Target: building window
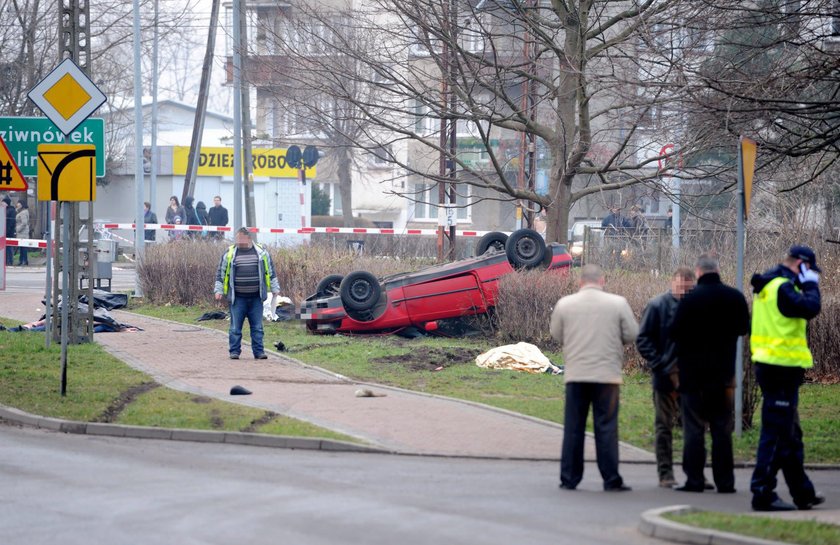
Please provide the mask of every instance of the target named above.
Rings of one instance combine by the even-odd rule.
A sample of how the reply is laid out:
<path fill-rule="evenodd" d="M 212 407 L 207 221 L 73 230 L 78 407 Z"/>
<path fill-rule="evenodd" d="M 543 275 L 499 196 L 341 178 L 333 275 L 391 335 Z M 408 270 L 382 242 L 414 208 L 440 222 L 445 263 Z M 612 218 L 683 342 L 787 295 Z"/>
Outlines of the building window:
<path fill-rule="evenodd" d="M 385 146 L 380 146 L 370 151 L 369 161 L 371 166 L 381 168 L 390 168 L 392 165 L 394 160 L 390 144 Z"/>
<path fill-rule="evenodd" d="M 329 196 L 330 201 L 329 214 L 331 216 L 339 216 L 343 215 L 340 190 L 338 182 L 316 182 L 314 185 L 320 190 Z"/>
<path fill-rule="evenodd" d="M 429 106 L 418 100 L 415 103 L 414 111 L 415 115 L 415 132 L 419 135 L 429 135 L 439 131 L 440 126 L 440 122 L 439 118 L 434 117 Z"/>
<path fill-rule="evenodd" d="M 413 204 L 414 220 L 419 221 L 432 221 L 437 222 L 438 216 L 438 205 L 431 203 L 436 203 L 439 201 L 438 188 L 437 184 L 427 184 L 412 184 L 413 192 L 411 196 L 414 200 Z M 462 184 L 456 187 L 456 217 L 459 222 L 469 222 L 471 217 L 471 211 L 469 193 L 470 195 L 470 185 Z"/>

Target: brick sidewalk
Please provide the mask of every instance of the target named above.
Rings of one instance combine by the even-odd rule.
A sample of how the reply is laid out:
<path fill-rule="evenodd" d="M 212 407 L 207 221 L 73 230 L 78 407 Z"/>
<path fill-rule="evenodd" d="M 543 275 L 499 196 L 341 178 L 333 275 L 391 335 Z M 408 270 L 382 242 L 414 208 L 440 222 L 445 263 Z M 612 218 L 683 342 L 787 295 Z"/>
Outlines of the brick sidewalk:
<path fill-rule="evenodd" d="M 243 347 L 243 358 L 237 361 L 228 360 L 226 333 L 187 324 L 174 323 L 117 311 L 113 315 L 119 320 L 143 328 L 142 332 L 96 334 L 95 340 L 113 354 L 130 365 L 146 372 L 165 386 L 274 411 L 362 439 L 373 445 L 404 453 L 432 455 L 558 460 L 563 428 L 555 424 L 476 404 L 375 385 L 364 385 L 384 397 L 358 398 L 354 394 L 361 384 L 323 370 L 308 366 L 277 353 L 269 353 L 269 359 L 260 361 L 251 359 L 249 347 Z M 36 320 L 41 296 L 35 294 L 5 293 L 0 298 L 0 315 L 24 321 Z M 653 454 L 621 444 L 621 461 L 653 461 Z M 230 387 L 239 384 L 253 391 L 252 396 L 229 396 Z M 594 459 L 594 444 L 587 438 L 586 459 Z"/>

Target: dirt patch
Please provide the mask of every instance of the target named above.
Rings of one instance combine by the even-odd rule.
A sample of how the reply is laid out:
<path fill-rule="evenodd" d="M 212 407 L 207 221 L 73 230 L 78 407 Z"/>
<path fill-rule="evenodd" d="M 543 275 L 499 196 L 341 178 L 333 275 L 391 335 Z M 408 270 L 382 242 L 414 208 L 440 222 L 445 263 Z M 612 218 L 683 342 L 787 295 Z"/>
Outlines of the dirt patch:
<path fill-rule="evenodd" d="M 224 421 L 221 417 L 217 409 L 212 409 L 210 415 L 210 424 L 213 429 L 224 429 Z"/>
<path fill-rule="evenodd" d="M 473 362 L 479 351 L 465 348 L 440 348 L 414 347 L 408 354 L 389 356 L 370 360 L 374 363 L 382 363 L 400 365 L 412 371 L 433 371 L 440 367 L 444 368 Z"/>
<path fill-rule="evenodd" d="M 267 424 L 273 420 L 278 416 L 275 412 L 267 411 L 259 418 L 254 420 L 247 426 L 239 431 L 251 433 L 255 432 L 262 426 Z"/>
<path fill-rule="evenodd" d="M 139 396 L 160 386 L 157 382 L 144 382 L 133 387 L 121 393 L 98 417 L 93 420 L 93 422 L 106 423 L 112 423 L 116 421 L 121 412 Z"/>

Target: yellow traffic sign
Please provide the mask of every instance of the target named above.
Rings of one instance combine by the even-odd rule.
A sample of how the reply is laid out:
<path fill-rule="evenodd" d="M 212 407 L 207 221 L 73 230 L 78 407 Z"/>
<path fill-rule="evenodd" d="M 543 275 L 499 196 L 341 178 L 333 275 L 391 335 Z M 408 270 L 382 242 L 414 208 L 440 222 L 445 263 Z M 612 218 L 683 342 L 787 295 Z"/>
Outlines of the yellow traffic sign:
<path fill-rule="evenodd" d="M 741 136 L 740 140 L 741 150 L 740 158 L 742 163 L 740 165 L 742 178 L 744 183 L 744 218 L 748 216 L 751 198 L 752 188 L 757 152 L 757 143 L 753 140 L 749 138 Z"/>
<path fill-rule="evenodd" d="M 38 146 L 38 177 L 37 196 L 39 201 L 95 201 L 96 195 L 96 148 L 92 145 L 42 144 Z"/>
<path fill-rule="evenodd" d="M 27 191 L 28 185 L 17 164 L 12 158 L 11 154 L 1 136 L 0 139 L 0 176 L 0 190 L 7 191 Z"/>
<path fill-rule="evenodd" d="M 28 93 L 28 96 L 59 129 L 65 134 L 69 134 L 106 101 L 106 97 L 78 66 L 69 58 L 63 61 Z"/>

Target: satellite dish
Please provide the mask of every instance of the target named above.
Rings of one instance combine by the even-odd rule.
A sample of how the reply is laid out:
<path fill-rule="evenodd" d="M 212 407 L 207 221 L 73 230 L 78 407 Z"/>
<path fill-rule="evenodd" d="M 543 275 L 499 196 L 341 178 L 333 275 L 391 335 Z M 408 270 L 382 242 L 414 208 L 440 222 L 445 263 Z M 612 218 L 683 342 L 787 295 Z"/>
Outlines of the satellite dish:
<path fill-rule="evenodd" d="M 286 165 L 293 168 L 300 168 L 301 164 L 301 160 L 302 154 L 300 149 L 297 145 L 293 145 L 287 148 L 285 159 L 286 158 Z"/>

